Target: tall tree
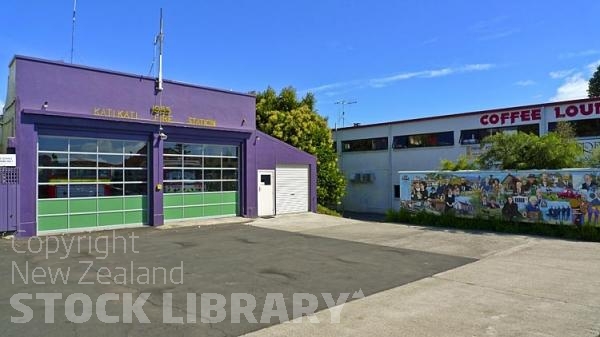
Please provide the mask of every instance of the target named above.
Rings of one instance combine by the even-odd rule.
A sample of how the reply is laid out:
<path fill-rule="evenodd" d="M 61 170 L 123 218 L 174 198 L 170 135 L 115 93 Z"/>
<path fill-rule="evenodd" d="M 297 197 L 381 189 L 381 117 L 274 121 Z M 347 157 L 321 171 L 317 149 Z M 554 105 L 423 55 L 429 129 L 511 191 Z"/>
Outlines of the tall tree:
<path fill-rule="evenodd" d="M 600 97 L 600 64 L 589 81 L 588 88 L 588 97 L 592 98 L 593 97 Z"/>
<path fill-rule="evenodd" d="M 315 111 L 315 98 L 312 93 L 308 93 L 299 101 L 294 87 L 287 87 L 282 89 L 279 94 L 269 86 L 265 91 L 256 93 L 257 128 L 262 131 L 317 157 L 317 197 L 320 204 L 329 207 L 334 207 L 341 199 L 345 190 L 345 180 L 339 168 L 330 130 L 327 124 L 327 120 Z"/>

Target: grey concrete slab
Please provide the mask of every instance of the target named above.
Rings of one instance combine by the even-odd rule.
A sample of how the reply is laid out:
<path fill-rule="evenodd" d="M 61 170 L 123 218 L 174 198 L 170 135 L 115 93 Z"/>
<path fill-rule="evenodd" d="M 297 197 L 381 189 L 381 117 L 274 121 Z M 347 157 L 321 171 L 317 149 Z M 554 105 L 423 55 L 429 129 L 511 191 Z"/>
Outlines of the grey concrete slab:
<path fill-rule="evenodd" d="M 251 223 L 252 226 L 264 228 L 268 228 L 293 232 L 305 232 L 311 229 L 319 229 L 350 224 L 365 224 L 364 221 L 343 218 L 311 213 L 304 213 L 298 214 L 279 215 L 275 217 L 254 219 Z"/>
<path fill-rule="evenodd" d="M 588 306 L 600 309 L 600 244 L 581 243 L 552 240 L 541 240 L 536 244 L 528 247 L 513 254 L 496 256 L 456 270 L 442 273 L 437 277 L 464 283 L 472 284 L 504 291 Z"/>
<path fill-rule="evenodd" d="M 569 270 L 580 272 L 591 273 L 591 275 L 597 275 L 600 271 L 599 243 L 566 241 L 562 240 L 536 240 L 535 244 L 524 247 L 516 254 L 504 254 L 500 253 L 495 256 L 504 258 L 502 260 L 519 262 L 524 260 L 529 263 L 551 268 Z"/>
<path fill-rule="evenodd" d="M 534 239 L 530 237 L 514 235 L 508 235 L 486 232 L 468 232 L 459 230 L 439 228 L 427 228 L 419 226 L 410 226 L 388 223 L 382 223 L 359 221 L 343 218 L 326 216 L 318 214 L 304 214 L 300 215 L 277 217 L 273 219 L 262 219 L 252 222 L 252 225 L 267 228 L 296 232 L 300 232 L 312 235 L 366 243 L 453 255 L 469 257 L 478 259 L 522 245 L 526 245 Z"/>
<path fill-rule="evenodd" d="M 513 337 L 517 336 L 596 337 L 600 328 L 597 309 L 592 307 L 494 290 L 473 285 L 434 278 L 428 278 L 356 301 L 350 302 L 343 307 L 341 314 L 342 319 L 340 323 L 331 323 L 329 310 L 317 313 L 318 324 L 308 322 L 306 318 L 301 322 L 277 325 L 246 335 L 250 337 L 263 337 L 280 336 L 297 337 L 330 336 L 364 336 L 395 337 L 399 336 L 424 337 L 457 336 L 500 336 Z"/>
<path fill-rule="evenodd" d="M 133 248 L 130 241 L 120 240 L 112 242 L 113 232 L 100 232 L 82 235 L 68 235 L 57 237 L 68 242 L 73 237 L 82 249 L 69 251 L 63 246 L 46 258 L 43 252 L 19 254 L 15 250 L 26 251 L 30 242 L 36 250 L 39 244 L 37 239 L 14 241 L 16 249 L 9 240 L 0 241 L 0 270 L 4 271 L 0 276 L 0 336 L 18 336 L 41 335 L 53 337 L 76 336 L 236 336 L 275 324 L 276 320 L 266 323 L 250 324 L 242 317 L 242 323 L 233 325 L 227 317 L 224 322 L 214 324 L 200 323 L 200 309 L 197 314 L 198 324 L 163 324 L 163 293 L 172 293 L 175 316 L 185 316 L 188 312 L 186 294 L 218 293 L 225 296 L 228 302 L 232 293 L 248 293 L 255 296 L 257 303 L 254 315 L 258 320 L 268 293 L 282 293 L 291 318 L 293 293 L 331 293 L 335 299 L 343 292 L 352 294 L 360 289 L 367 296 L 391 289 L 473 261 L 469 258 L 342 240 L 244 225 L 224 224 L 216 226 L 196 226 L 157 230 L 149 228 L 115 231 L 114 236 L 126 238 L 133 232 L 138 237 Z M 65 316 L 65 297 L 75 293 L 87 294 L 94 303 L 102 293 L 117 293 L 120 300 L 108 302 L 106 311 L 110 315 L 123 316 L 124 294 L 130 293 L 135 300 L 140 293 L 150 293 L 150 297 L 143 308 L 151 323 L 141 325 L 134 316 L 133 323 L 106 324 L 99 321 L 95 307 L 90 321 L 82 324 L 70 323 Z M 64 299 L 56 301 L 55 311 L 56 324 L 44 324 L 46 304 L 40 300 L 22 300 L 33 309 L 33 319 L 27 324 L 10 323 L 10 316 L 22 316 L 9 303 L 11 296 L 18 293 L 61 293 Z M 140 284 L 140 267 L 161 267 L 168 271 L 183 264 L 183 285 L 162 280 L 162 273 L 158 269 L 158 278 L 149 284 Z M 48 283 L 42 285 L 32 284 L 32 270 L 37 267 L 70 272 L 67 282 L 52 282 L 47 278 L 40 278 Z M 115 274 L 123 267 L 128 271 L 127 284 L 118 284 L 117 278 L 101 278 L 106 284 L 99 284 L 98 275 Z M 47 246 L 52 252 L 57 246 L 51 236 L 41 240 L 51 240 Z M 319 296 L 319 311 L 327 308 L 323 298 Z M 88 271 L 89 264 L 83 261 L 92 261 L 92 267 Z M 19 273 L 26 274 L 27 280 L 23 280 Z"/>

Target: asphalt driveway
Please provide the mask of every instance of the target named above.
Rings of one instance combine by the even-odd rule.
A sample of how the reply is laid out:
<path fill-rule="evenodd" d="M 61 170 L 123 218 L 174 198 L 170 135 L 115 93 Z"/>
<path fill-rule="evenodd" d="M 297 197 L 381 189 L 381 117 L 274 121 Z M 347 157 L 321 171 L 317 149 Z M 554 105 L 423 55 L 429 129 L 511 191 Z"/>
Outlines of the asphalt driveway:
<path fill-rule="evenodd" d="M 343 293 L 349 293 L 348 301 L 387 290 L 475 261 L 471 258 L 357 242 L 302 233 L 255 227 L 245 224 L 225 224 L 213 226 L 195 226 L 165 230 L 147 228 L 45 238 L 29 240 L 0 240 L 0 267 L 3 272 L 0 276 L 0 336 L 44 336 L 48 337 L 89 336 L 237 336 L 279 323 L 276 315 L 267 323 L 252 323 L 247 316 L 241 315 L 241 323 L 232 323 L 231 294 L 245 293 L 254 296 L 256 307 L 252 312 L 259 322 L 270 294 L 282 294 L 288 318 L 293 318 L 294 293 L 313 294 L 318 300 L 317 310 L 327 309 L 328 305 L 322 293 L 330 293 L 334 301 Z M 221 294 L 226 300 L 226 319 L 217 323 L 202 323 L 200 294 Z M 142 308 L 150 323 L 139 323 L 139 316 L 132 315 L 132 323 L 122 323 L 128 320 L 123 302 L 133 302 L 143 293 L 150 294 Z M 198 317 L 195 323 L 163 324 L 163 293 L 172 293 L 173 317 Z M 89 321 L 79 324 L 73 323 L 73 315 L 67 317 L 66 312 L 72 312 L 78 317 L 85 317 L 84 300 L 67 301 L 67 296 L 80 293 L 87 295 L 94 304 Z M 32 318 L 26 323 L 11 323 L 11 317 L 26 317 L 25 309 L 17 310 L 10 300 L 16 294 L 31 294 L 32 298 L 19 301 L 31 309 Z M 103 294 L 118 294 L 105 303 L 106 316 L 117 317 L 118 323 L 104 323 L 99 320 L 97 303 Z M 59 294 L 52 311 L 42 298 L 44 293 Z M 197 303 L 191 306 L 187 294 L 195 294 Z M 44 323 L 53 314 L 55 323 Z"/>

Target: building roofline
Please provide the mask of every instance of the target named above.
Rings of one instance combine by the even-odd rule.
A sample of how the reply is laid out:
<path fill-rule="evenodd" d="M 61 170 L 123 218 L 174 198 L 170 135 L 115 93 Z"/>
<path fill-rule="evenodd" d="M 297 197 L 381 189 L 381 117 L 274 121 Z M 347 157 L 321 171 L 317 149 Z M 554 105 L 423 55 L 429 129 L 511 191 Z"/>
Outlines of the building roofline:
<path fill-rule="evenodd" d="M 263 137 L 263 136 L 271 140 L 272 141 L 281 143 L 281 145 L 288 148 L 289 149 L 298 151 L 303 154 L 310 157 L 314 158 L 316 161 L 316 155 L 314 155 L 294 146 L 282 140 L 277 138 L 257 129 L 256 132 L 257 136 Z"/>
<path fill-rule="evenodd" d="M 344 130 L 364 128 L 399 124 L 432 120 L 451 118 L 455 118 L 486 113 L 491 113 L 534 108 L 539 107 L 541 108 L 550 105 L 554 105 L 595 101 L 600 101 L 600 97 L 595 97 L 591 98 L 587 98 L 563 101 L 550 102 L 518 106 L 512 107 L 498 108 L 487 110 L 483 110 L 452 114 L 423 117 L 409 119 L 384 122 L 354 126 L 342 127 L 343 128 L 338 127 L 337 130 Z"/>
<path fill-rule="evenodd" d="M 155 81 L 156 79 L 153 77 L 118 71 L 101 68 L 69 63 L 62 61 L 54 61 L 35 57 L 20 55 L 15 55 L 9 63 L 9 67 L 17 60 L 22 60 L 48 64 L 72 68 L 103 73 L 140 79 Z M 249 97 L 257 97 L 254 95 L 249 93 L 245 93 L 210 87 L 172 80 L 166 79 L 163 82 L 177 85 L 195 88 L 237 95 Z"/>

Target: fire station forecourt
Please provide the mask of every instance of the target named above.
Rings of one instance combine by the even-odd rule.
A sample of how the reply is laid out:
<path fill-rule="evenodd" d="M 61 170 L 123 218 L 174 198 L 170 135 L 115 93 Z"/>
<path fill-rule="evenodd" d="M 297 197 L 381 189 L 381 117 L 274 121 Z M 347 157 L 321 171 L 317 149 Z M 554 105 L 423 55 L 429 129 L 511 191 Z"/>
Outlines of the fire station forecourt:
<path fill-rule="evenodd" d="M 53 236 L 1 241 L 2 269 L 11 272 L 2 274 L 1 283 L 4 290 L 2 296 L 0 336 L 43 335 L 47 336 L 106 335 L 125 335 L 130 331 L 146 336 L 168 336 L 182 329 L 194 335 L 205 336 L 225 334 L 237 336 L 294 318 L 294 294 L 308 294 L 309 299 L 317 299 L 311 311 L 321 310 L 411 282 L 474 261 L 470 258 L 373 245 L 238 224 L 222 224 L 214 226 L 194 226 L 162 230 L 143 228 L 75 235 Z M 252 318 L 243 314 L 236 315 L 233 302 L 241 295 L 243 308 L 250 294 L 256 303 Z M 218 320 L 219 310 L 209 311 L 203 300 L 223 296 L 226 302 L 224 319 Z M 164 301 L 171 301 L 172 312 L 169 316 L 182 317 L 183 324 L 165 324 Z M 285 308 L 277 307 L 272 317 L 264 316 L 271 299 L 276 304 L 285 304 Z M 145 303 L 139 311 L 124 309 L 123 303 L 129 303 L 135 307 L 136 303 Z M 88 320 L 84 308 L 89 299 L 91 315 Z M 196 315 L 189 307 L 194 300 L 197 305 Z M 301 221 L 302 217 L 314 215 L 295 216 L 295 221 Z M 19 293 L 20 303 L 13 297 Z M 210 325 L 207 316 L 213 316 Z"/>
<path fill-rule="evenodd" d="M 163 229 L 144 228 L 0 241 L 2 275 L 0 285 L 4 290 L 0 296 L 0 336 L 7 336 L 212 336 L 239 336 L 249 333 L 253 336 L 327 336 L 356 335 L 397 336 L 404 333 L 413 336 L 444 336 L 482 335 L 492 330 L 506 336 L 540 333 L 564 336 L 596 336 L 600 330 L 600 296 L 598 260 L 600 245 L 488 233 L 471 233 L 338 218 L 311 213 L 248 220 L 239 218 L 240 223 L 226 223 L 222 218 L 212 225 L 190 221 L 187 226 L 168 226 Z M 292 319 L 300 324 L 279 324 Z"/>

